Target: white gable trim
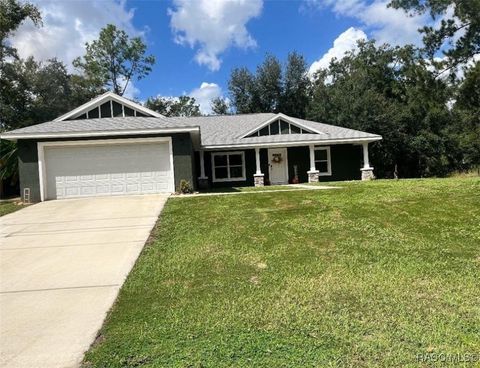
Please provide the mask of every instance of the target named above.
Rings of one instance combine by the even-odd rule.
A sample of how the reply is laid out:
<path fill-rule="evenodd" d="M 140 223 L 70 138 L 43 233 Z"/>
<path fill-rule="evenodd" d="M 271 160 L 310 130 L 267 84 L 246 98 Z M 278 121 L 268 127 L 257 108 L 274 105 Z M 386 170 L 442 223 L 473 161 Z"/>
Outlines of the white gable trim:
<path fill-rule="evenodd" d="M 154 111 L 142 106 L 114 93 L 109 91 L 80 106 L 69 112 L 57 118 L 53 121 L 62 121 L 79 116 L 96 107 L 101 105 L 107 101 L 112 100 L 129 107 L 133 109 L 154 117 L 162 117 L 164 116 Z"/>
<path fill-rule="evenodd" d="M 279 113 L 274 116 L 261 124 L 238 137 L 240 139 L 244 138 L 258 131 L 279 119 L 284 120 L 284 121 L 289 123 L 290 124 L 298 127 L 309 132 L 311 132 L 319 134 L 327 134 L 310 127 L 306 126 L 305 125 L 292 120 L 290 117 L 284 114 L 280 113 Z"/>

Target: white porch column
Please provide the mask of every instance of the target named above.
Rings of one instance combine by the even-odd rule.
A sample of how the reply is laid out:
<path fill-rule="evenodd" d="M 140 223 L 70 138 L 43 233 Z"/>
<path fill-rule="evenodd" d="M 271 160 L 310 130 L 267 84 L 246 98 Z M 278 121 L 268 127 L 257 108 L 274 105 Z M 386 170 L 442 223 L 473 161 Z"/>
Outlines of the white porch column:
<path fill-rule="evenodd" d="M 254 184 L 256 187 L 259 186 L 264 186 L 264 175 L 261 171 L 260 158 L 260 148 L 256 146 L 255 151 L 256 171 L 254 175 Z"/>
<path fill-rule="evenodd" d="M 363 145 L 363 160 L 364 164 L 363 168 L 366 169 L 370 168 L 369 161 L 368 144 L 368 142 L 365 142 L 361 145 Z"/>
<path fill-rule="evenodd" d="M 199 151 L 200 163 L 200 175 L 199 179 L 206 179 L 207 177 L 205 175 L 204 155 L 204 151 L 202 150 Z"/>
<path fill-rule="evenodd" d="M 315 147 L 313 144 L 309 145 L 310 161 L 310 169 L 307 173 L 308 175 L 308 181 L 309 183 L 314 182 L 318 182 L 319 180 L 319 172 L 320 171 L 316 170 L 315 163 Z"/>
<path fill-rule="evenodd" d="M 205 174 L 204 154 L 204 150 L 199 150 L 200 171 L 200 175 L 198 178 L 198 185 L 200 189 L 207 189 L 209 186 L 208 178 Z"/>
<path fill-rule="evenodd" d="M 260 148 L 256 147 L 258 148 L 255 148 L 255 152 L 256 166 L 256 175 L 258 175 L 262 174 L 260 164 Z"/>
<path fill-rule="evenodd" d="M 373 167 L 370 166 L 369 161 L 368 142 L 364 142 L 362 143 L 363 149 L 363 168 L 361 168 L 361 176 L 362 180 L 370 180 L 375 178 L 374 174 L 373 173 Z"/>
<path fill-rule="evenodd" d="M 310 161 L 310 171 L 316 171 L 315 162 L 315 154 L 314 145 L 309 145 Z"/>

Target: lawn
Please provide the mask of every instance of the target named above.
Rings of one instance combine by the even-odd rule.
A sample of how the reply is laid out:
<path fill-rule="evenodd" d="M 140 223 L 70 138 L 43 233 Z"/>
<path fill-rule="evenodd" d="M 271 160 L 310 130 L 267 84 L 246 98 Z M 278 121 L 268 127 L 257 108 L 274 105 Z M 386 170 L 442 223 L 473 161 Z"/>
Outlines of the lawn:
<path fill-rule="evenodd" d="M 222 193 L 243 192 L 252 192 L 277 191 L 282 190 L 280 191 L 295 190 L 302 190 L 306 189 L 303 187 L 292 185 L 267 185 L 269 186 L 257 187 L 251 186 L 239 187 L 211 188 L 207 190 L 201 190 L 200 193 Z"/>
<path fill-rule="evenodd" d="M 85 357 L 84 365 L 96 367 L 369 367 L 431 366 L 417 361 L 417 354 L 480 354 L 480 178 L 466 178 L 342 183 L 343 189 L 261 193 L 240 195 L 169 199 L 149 242 L 127 280 L 97 340 Z"/>
<path fill-rule="evenodd" d="M 25 207 L 20 205 L 19 204 L 18 206 L 16 202 L 12 201 L 7 201 L 3 202 L 0 202 L 0 217 L 23 208 Z"/>

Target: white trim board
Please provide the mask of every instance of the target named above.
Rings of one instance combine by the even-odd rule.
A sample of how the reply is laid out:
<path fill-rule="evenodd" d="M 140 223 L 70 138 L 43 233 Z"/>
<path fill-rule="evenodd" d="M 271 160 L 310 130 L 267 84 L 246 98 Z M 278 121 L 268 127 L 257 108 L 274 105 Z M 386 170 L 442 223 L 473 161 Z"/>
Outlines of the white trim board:
<path fill-rule="evenodd" d="M 156 137 L 154 138 L 140 138 L 118 139 L 88 140 L 64 141 L 41 142 L 37 142 L 38 165 L 39 177 L 40 199 L 43 203 L 45 200 L 47 192 L 46 183 L 46 173 L 45 150 L 46 147 L 85 146 L 127 144 L 142 143 L 163 143 L 168 142 L 169 146 L 170 165 L 172 173 L 172 178 L 169 186 L 175 190 L 175 172 L 173 160 L 173 152 L 172 137 Z"/>

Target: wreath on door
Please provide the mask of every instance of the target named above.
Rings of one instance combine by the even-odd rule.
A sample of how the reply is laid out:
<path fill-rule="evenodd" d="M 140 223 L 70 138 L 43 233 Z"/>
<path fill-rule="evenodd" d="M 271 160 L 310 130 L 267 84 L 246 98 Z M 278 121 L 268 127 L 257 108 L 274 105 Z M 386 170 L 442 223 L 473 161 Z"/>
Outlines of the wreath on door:
<path fill-rule="evenodd" d="M 272 163 L 281 163 L 283 161 L 282 154 L 280 153 L 276 154 L 273 154 L 272 157 Z"/>

